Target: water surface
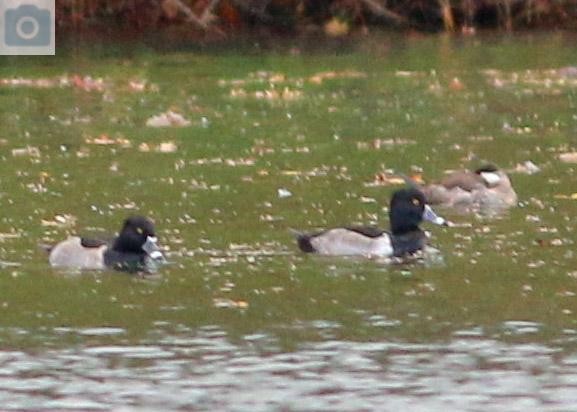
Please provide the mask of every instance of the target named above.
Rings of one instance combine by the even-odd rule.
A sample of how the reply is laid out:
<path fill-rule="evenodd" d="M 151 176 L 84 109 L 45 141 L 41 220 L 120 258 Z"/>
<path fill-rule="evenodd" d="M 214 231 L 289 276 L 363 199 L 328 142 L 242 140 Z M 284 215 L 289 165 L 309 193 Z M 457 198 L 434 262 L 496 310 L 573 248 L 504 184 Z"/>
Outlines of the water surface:
<path fill-rule="evenodd" d="M 574 38 L 559 34 L 504 38 L 478 37 L 367 38 L 356 44 L 330 44 L 322 50 L 295 42 L 276 51 L 254 46 L 249 49 L 155 51 L 145 47 L 68 46 L 55 58 L 7 58 L 0 63 L 0 163 L 0 206 L 0 320 L 0 396 L 4 409 L 141 410 L 395 410 L 577 410 L 575 362 L 577 294 L 574 248 L 575 165 L 559 161 L 559 155 L 577 149 L 576 77 L 567 68 L 577 63 Z M 374 260 L 329 259 L 302 255 L 296 248 L 289 228 L 308 230 L 340 224 L 375 223 L 387 227 L 386 206 L 395 185 L 385 185 L 375 176 L 397 172 L 437 179 L 448 169 L 474 166 L 478 159 L 490 160 L 510 171 L 521 205 L 498 218 L 441 212 L 458 225 L 452 228 L 428 227 L 443 260 L 430 264 L 386 265 Z M 109 272 L 69 273 L 50 269 L 38 243 L 50 243 L 76 233 L 104 236 L 117 230 L 123 218 L 132 212 L 153 216 L 172 263 L 153 276 L 133 276 Z M 186 127 L 147 127 L 147 120 L 170 110 L 183 116 Z M 528 175 L 516 165 L 532 161 L 541 172 Z"/>

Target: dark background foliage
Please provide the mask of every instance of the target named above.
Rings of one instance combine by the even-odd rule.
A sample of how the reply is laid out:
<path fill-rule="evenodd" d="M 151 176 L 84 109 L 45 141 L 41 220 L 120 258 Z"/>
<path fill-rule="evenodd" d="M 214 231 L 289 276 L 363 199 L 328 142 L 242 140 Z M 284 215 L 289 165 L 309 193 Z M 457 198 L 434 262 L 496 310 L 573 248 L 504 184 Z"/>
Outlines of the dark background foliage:
<path fill-rule="evenodd" d="M 391 30 L 444 31 L 462 31 L 470 35 L 477 29 L 521 30 L 546 28 L 577 29 L 577 0 L 122 0 L 57 0 L 57 23 L 60 29 L 78 30 L 107 28 L 137 31 L 145 31 L 167 27 L 177 26 L 204 34 L 231 35 L 240 31 L 266 30 L 271 32 L 288 33 L 322 30 L 328 35 L 337 36 L 378 27 Z"/>

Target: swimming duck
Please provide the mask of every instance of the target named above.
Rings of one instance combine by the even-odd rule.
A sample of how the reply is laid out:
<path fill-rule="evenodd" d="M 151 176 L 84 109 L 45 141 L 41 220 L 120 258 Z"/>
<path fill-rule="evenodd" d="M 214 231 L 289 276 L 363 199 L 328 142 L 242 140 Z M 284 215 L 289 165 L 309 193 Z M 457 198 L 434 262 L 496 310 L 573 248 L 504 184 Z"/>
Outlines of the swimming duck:
<path fill-rule="evenodd" d="M 101 269 L 110 268 L 123 271 L 129 271 L 148 270 L 151 264 L 164 262 L 164 257 L 157 244 L 154 225 L 150 219 L 142 216 L 131 216 L 126 219 L 118 236 L 110 242 L 101 240 L 97 240 L 78 237 L 71 237 L 57 244 L 49 249 L 49 261 L 52 266 L 82 269 Z"/>
<path fill-rule="evenodd" d="M 299 247 L 304 252 L 326 255 L 357 255 L 387 257 L 399 257 L 412 254 L 425 248 L 427 241 L 427 236 L 418 226 L 424 219 L 440 225 L 447 225 L 446 220 L 440 217 L 426 204 L 425 197 L 421 191 L 412 187 L 396 191 L 391 198 L 389 213 L 391 233 L 372 227 L 341 227 L 310 234 L 298 234 L 297 239 Z"/>
<path fill-rule="evenodd" d="M 484 165 L 473 172 L 466 170 L 454 172 L 446 176 L 438 183 L 434 183 L 421 188 L 429 204 L 434 204 L 463 209 L 471 209 L 483 211 L 500 210 L 517 205 L 517 195 L 507 174 L 493 165 Z"/>

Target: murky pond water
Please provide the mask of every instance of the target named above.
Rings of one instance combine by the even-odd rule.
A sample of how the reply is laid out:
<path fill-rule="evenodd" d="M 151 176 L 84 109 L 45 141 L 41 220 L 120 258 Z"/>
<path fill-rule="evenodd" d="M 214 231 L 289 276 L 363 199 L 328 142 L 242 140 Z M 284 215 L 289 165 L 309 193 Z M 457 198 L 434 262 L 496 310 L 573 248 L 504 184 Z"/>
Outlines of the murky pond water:
<path fill-rule="evenodd" d="M 556 34 L 505 38 L 371 38 L 355 44 L 328 44 L 323 52 L 295 44 L 279 51 L 243 50 L 153 52 L 143 47 L 109 48 L 84 44 L 68 48 L 55 58 L 3 58 L 0 62 L 0 208 L 0 399 L 4 410 L 345 410 L 510 410 L 558 411 L 577 410 L 577 271 L 575 254 L 576 170 L 571 152 L 577 148 L 577 50 L 572 36 Z M 510 171 L 521 205 L 496 218 L 441 211 L 457 225 L 450 228 L 428 228 L 443 259 L 425 264 L 387 265 L 368 259 L 330 259 L 303 255 L 297 250 L 290 229 L 311 229 L 348 223 L 378 223 L 387 227 L 386 206 L 395 187 L 378 178 L 389 171 L 423 175 L 426 180 L 438 179 L 447 168 L 474 167 L 477 159 L 488 159 Z M 52 243 L 73 233 L 104 236 L 117 230 L 125 215 L 138 212 L 154 218 L 171 263 L 154 275 L 141 277 L 109 272 L 68 273 L 51 269 L 38 243 Z M 529 160 L 541 171 L 530 175 L 524 166 Z"/>

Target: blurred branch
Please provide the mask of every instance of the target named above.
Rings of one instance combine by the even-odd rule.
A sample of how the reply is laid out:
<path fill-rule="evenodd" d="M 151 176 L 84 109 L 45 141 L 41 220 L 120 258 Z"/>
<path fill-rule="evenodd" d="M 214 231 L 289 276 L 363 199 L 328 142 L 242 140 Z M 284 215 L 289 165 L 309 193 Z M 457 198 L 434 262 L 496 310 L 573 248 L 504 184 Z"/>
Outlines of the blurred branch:
<path fill-rule="evenodd" d="M 185 4 L 180 0 L 164 0 L 164 4 L 170 3 L 170 6 L 183 13 L 186 17 L 186 21 L 194 24 L 204 30 L 208 30 L 210 27 L 210 23 L 213 19 L 214 16 L 213 11 L 217 5 L 220 0 L 212 0 L 207 6 L 200 17 L 196 16 L 196 14 Z"/>
<path fill-rule="evenodd" d="M 214 18 L 214 14 L 213 12 L 220 0 L 211 0 L 208 6 L 204 10 L 200 19 L 204 22 L 209 22 Z"/>
<path fill-rule="evenodd" d="M 406 19 L 402 16 L 386 8 L 375 0 L 361 0 L 370 10 L 373 13 L 380 16 L 396 22 L 397 23 L 405 23 Z"/>
<path fill-rule="evenodd" d="M 441 8 L 441 13 L 445 30 L 452 33 L 455 29 L 455 22 L 452 10 L 451 1 L 449 0 L 438 0 L 439 7 Z"/>

